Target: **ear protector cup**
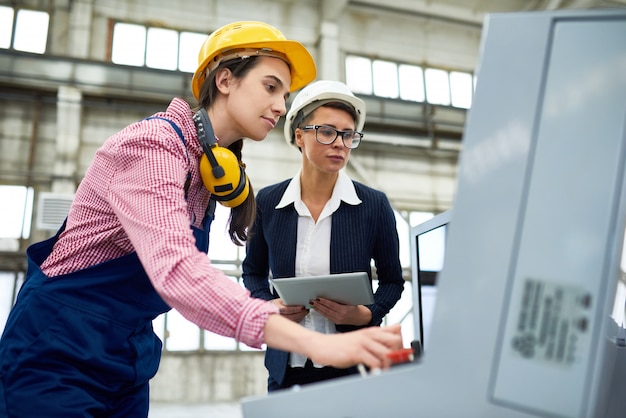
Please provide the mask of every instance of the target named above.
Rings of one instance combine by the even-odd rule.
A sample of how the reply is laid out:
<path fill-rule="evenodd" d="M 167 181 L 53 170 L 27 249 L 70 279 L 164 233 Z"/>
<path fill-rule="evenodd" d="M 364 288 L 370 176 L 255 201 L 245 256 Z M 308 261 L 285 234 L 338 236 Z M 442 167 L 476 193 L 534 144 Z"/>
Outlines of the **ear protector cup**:
<path fill-rule="evenodd" d="M 246 199 L 249 193 L 249 181 L 242 166 L 241 168 L 235 155 L 227 148 L 216 146 L 210 150 L 211 155 L 218 165 L 214 167 L 207 154 L 202 156 L 200 162 L 200 172 L 204 186 L 211 192 L 213 198 L 218 201 L 223 205 L 232 208 L 238 206 Z M 219 177 L 216 177 L 216 171 Z"/>
<path fill-rule="evenodd" d="M 244 202 L 249 193 L 249 181 L 244 169 L 234 153 L 227 148 L 218 146 L 206 109 L 202 109 L 194 115 L 199 140 L 205 154 L 200 159 L 200 173 L 203 183 L 212 195 L 212 197 L 223 205 L 232 208 L 237 206 Z"/>

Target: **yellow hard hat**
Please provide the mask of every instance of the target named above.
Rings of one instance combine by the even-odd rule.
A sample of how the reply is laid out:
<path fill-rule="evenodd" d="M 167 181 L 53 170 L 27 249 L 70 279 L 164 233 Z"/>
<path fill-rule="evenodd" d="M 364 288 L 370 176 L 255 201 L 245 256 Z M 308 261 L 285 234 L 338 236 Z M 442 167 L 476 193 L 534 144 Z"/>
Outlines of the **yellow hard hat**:
<path fill-rule="evenodd" d="M 266 23 L 254 21 L 240 21 L 223 26 L 210 34 L 201 47 L 198 58 L 198 66 L 192 81 L 192 90 L 194 97 L 198 99 L 201 87 L 205 80 L 207 74 L 215 68 L 222 60 L 240 57 L 258 55 L 276 56 L 285 60 L 290 64 L 291 78 L 290 92 L 300 89 L 316 78 L 316 68 L 314 60 L 308 50 L 299 42 L 287 39 L 278 29 Z"/>

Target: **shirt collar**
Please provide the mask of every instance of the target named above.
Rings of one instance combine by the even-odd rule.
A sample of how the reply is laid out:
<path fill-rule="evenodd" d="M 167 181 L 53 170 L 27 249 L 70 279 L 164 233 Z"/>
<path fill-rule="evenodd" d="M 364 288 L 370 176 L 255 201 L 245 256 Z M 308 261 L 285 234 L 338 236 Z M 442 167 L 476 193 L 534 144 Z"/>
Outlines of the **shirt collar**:
<path fill-rule="evenodd" d="M 351 205 L 357 205 L 362 203 L 357 194 L 352 181 L 342 169 L 339 173 L 331 198 L 329 202 L 334 209 L 338 208 L 341 201 Z M 301 201 L 301 193 L 300 182 L 301 170 L 299 170 L 297 174 L 292 178 L 279 202 L 276 206 L 276 209 L 284 208 L 290 204 L 294 204 Z"/>
<path fill-rule="evenodd" d="M 362 203 L 357 194 L 354 185 L 352 181 L 345 172 L 341 170 L 334 189 L 332 199 L 336 196 L 339 200 L 343 201 L 348 204 L 353 205 L 357 205 Z"/>

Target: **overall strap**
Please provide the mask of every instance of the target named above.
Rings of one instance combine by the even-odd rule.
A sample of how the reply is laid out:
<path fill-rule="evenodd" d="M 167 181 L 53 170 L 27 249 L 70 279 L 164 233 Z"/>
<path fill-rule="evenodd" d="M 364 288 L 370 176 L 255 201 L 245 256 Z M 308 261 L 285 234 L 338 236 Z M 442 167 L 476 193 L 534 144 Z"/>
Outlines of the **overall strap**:
<path fill-rule="evenodd" d="M 178 125 L 177 125 L 172 121 L 166 118 L 158 116 L 153 116 L 146 118 L 146 120 L 157 119 L 163 120 L 169 123 L 178 135 L 183 143 L 183 146 L 184 144 L 187 155 L 187 159 L 189 160 L 189 155 L 187 149 L 186 142 L 183 134 L 182 131 Z"/>
<path fill-rule="evenodd" d="M 163 120 L 169 123 L 178 135 L 182 142 L 185 148 L 188 163 L 190 161 L 187 147 L 185 139 L 182 131 L 179 126 L 172 121 L 166 118 L 158 116 L 153 116 L 146 118 L 146 120 L 157 119 Z M 188 172 L 184 187 L 185 200 L 187 200 L 189 187 L 190 187 L 191 178 L 191 174 L 192 173 Z"/>
<path fill-rule="evenodd" d="M 169 123 L 178 135 L 183 143 L 185 147 L 186 152 L 187 156 L 187 160 L 189 161 L 189 155 L 186 143 L 184 136 L 180 127 L 170 120 L 166 118 L 158 116 L 153 116 L 146 118 L 147 120 L 154 119 L 158 119 L 163 120 Z M 209 216 L 212 218 L 214 214 L 216 206 L 215 199 L 211 198 L 205 212 L 205 216 L 204 221 L 206 222 Z M 188 196 L 188 191 L 191 179 L 191 173 L 188 173 L 184 188 L 185 194 L 185 200 Z"/>

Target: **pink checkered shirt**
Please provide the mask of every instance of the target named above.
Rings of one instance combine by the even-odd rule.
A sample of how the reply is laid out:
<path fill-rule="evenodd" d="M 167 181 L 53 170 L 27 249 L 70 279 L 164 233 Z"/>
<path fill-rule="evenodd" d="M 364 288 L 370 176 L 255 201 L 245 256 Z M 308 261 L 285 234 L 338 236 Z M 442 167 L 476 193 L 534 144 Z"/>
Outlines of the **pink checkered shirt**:
<path fill-rule="evenodd" d="M 97 152 L 78 189 L 68 216 L 67 225 L 52 253 L 41 266 L 47 276 L 66 274 L 136 251 L 154 287 L 167 304 L 200 327 L 222 335 L 232 337 L 252 347 L 260 347 L 263 342 L 263 329 L 269 314 L 276 313 L 278 308 L 268 302 L 250 297 L 249 292 L 226 277 L 223 272 L 211 264 L 209 257 L 197 249 L 190 224 L 200 228 L 210 195 L 202 183 L 198 168 L 202 150 L 197 138 L 192 111 L 187 103 L 180 99 L 173 99 L 166 111 L 155 115 L 171 120 L 182 129 L 188 149 L 167 121 L 158 119 L 142 120 L 125 128 L 108 139 Z M 184 185 L 189 172 L 192 176 L 186 201 L 184 194 Z"/>

